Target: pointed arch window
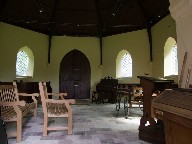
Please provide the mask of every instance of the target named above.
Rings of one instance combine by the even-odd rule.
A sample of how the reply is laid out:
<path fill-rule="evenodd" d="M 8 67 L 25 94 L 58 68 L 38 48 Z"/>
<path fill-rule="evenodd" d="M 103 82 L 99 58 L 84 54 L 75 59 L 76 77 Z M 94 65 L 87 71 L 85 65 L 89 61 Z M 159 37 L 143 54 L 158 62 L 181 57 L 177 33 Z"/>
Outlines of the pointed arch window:
<path fill-rule="evenodd" d="M 175 39 L 171 37 L 169 37 L 166 42 L 165 44 L 164 51 L 164 76 L 169 76 L 178 75 L 178 62 L 177 49 L 177 45 Z"/>
<path fill-rule="evenodd" d="M 132 77 L 132 58 L 130 53 L 126 50 L 121 50 L 118 54 L 116 60 L 116 77 L 119 78 Z"/>
<path fill-rule="evenodd" d="M 132 59 L 130 54 L 128 53 L 127 53 L 123 55 L 121 59 L 121 77 L 132 77 Z"/>
<path fill-rule="evenodd" d="M 23 47 L 17 52 L 16 67 L 16 76 L 17 78 L 24 77 L 31 77 L 33 76 L 34 64 L 34 58 L 33 53 L 30 48 L 29 49 L 26 45 L 25 47 Z"/>
<path fill-rule="evenodd" d="M 172 68 L 172 72 L 174 75 L 178 75 L 178 64 L 177 51 L 177 45 L 174 45 L 171 50 L 171 56 Z"/>
<path fill-rule="evenodd" d="M 18 52 L 17 55 L 16 70 L 16 75 L 19 76 L 27 76 L 28 69 L 29 63 L 29 58 L 26 52 L 22 50 Z"/>

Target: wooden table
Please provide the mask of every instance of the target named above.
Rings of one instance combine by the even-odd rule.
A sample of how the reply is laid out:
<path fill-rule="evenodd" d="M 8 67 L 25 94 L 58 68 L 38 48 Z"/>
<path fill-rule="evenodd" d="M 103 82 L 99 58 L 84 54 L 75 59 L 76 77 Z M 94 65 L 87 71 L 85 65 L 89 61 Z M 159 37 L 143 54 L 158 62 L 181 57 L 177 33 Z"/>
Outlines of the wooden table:
<path fill-rule="evenodd" d="M 128 102 L 130 99 L 131 98 L 130 91 L 129 89 L 125 90 L 117 90 L 116 106 L 116 112 L 117 110 L 118 114 L 121 107 L 121 105 L 120 107 L 121 99 L 124 95 L 125 96 L 124 99 L 124 106 L 125 118 L 128 118 L 129 112 L 129 103 Z"/>

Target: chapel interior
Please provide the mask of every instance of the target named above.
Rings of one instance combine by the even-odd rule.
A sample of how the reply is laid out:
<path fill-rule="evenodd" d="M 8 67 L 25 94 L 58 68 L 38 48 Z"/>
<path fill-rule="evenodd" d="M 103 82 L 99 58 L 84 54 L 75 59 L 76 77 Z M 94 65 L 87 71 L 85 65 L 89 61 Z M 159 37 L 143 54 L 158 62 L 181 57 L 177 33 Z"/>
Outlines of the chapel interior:
<path fill-rule="evenodd" d="M 191 70 L 192 64 L 191 60 L 192 56 L 192 4 L 191 0 L 97 0 L 18 0 L 0 0 L 0 7 L 0 119 L 0 139 L 3 144 L 25 143 L 30 144 L 36 143 L 65 144 L 179 144 L 192 144 L 192 81 Z"/>

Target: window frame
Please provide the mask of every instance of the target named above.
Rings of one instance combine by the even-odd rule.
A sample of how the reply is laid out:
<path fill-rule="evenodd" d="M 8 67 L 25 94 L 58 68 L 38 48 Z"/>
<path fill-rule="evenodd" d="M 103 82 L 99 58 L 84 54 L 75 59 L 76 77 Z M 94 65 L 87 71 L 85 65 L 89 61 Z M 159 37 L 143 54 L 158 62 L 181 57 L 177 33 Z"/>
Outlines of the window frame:
<path fill-rule="evenodd" d="M 20 48 L 17 53 L 16 56 L 16 78 L 24 78 L 33 77 L 34 65 L 34 57 L 33 53 L 29 47 L 25 46 L 21 48 Z M 17 74 L 17 64 L 18 56 L 17 58 L 19 52 L 20 53 L 22 51 L 27 55 L 28 59 L 28 65 L 27 69 L 25 73 L 25 75 L 23 75 Z"/>
<path fill-rule="evenodd" d="M 116 60 L 116 78 L 120 78 L 118 79 L 125 78 L 131 78 L 134 76 L 132 75 L 133 73 L 132 74 L 133 68 L 133 62 L 132 61 L 133 61 L 130 53 L 126 50 L 121 50 L 118 54 Z M 125 75 L 125 76 L 122 75 L 121 68 L 122 58 L 126 55 L 127 55 L 131 61 L 130 67 L 131 65 L 131 67 L 129 71 L 131 70 L 131 72 L 129 73 L 132 73 L 128 76 Z"/>
<path fill-rule="evenodd" d="M 169 37 L 166 42 L 164 48 L 164 77 L 174 76 L 178 76 L 178 53 L 177 45 L 175 39 L 171 37 Z M 177 50 L 176 52 L 177 53 L 173 53 L 174 48 L 175 49 Z M 177 60 L 173 60 L 173 58 L 177 58 Z M 177 63 L 174 62 L 177 61 Z M 177 68 L 177 73 L 176 71 Z M 174 54 L 174 56 L 172 55 Z"/>

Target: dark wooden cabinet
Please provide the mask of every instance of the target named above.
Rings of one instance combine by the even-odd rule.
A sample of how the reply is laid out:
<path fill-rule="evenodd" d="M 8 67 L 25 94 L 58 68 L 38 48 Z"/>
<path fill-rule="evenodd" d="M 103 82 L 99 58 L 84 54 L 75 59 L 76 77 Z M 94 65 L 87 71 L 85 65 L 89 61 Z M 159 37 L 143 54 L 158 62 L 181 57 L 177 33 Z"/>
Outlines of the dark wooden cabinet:
<path fill-rule="evenodd" d="M 117 92 L 118 80 L 116 79 L 111 78 L 113 77 L 106 77 L 103 79 L 101 79 L 100 84 L 99 82 L 96 86 L 96 90 L 98 93 L 98 102 L 103 102 L 103 103 L 105 102 L 114 103 L 116 102 Z"/>

